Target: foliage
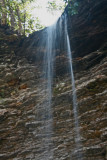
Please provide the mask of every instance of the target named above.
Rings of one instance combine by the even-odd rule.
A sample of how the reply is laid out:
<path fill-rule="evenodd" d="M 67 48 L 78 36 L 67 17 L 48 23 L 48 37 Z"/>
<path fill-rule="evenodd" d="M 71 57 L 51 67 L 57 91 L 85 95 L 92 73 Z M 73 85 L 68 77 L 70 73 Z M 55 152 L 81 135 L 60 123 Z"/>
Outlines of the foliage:
<path fill-rule="evenodd" d="M 37 17 L 32 17 L 31 11 L 36 7 L 39 7 L 37 6 L 32 6 L 31 4 L 32 2 L 39 3 L 40 0 L 0 0 L 0 21 L 1 25 L 7 25 L 11 26 L 12 31 L 13 30 L 17 30 L 18 32 L 18 34 L 25 35 L 27 35 L 33 32 L 33 31 L 42 29 L 44 26 L 40 24 L 39 18 Z M 52 1 L 48 1 L 48 3 L 47 7 L 48 11 L 54 14 L 57 12 L 55 11 L 61 11 L 63 12 L 65 7 L 68 5 L 69 13 L 70 14 L 77 14 L 78 9 L 78 5 L 77 0 L 62 0 L 62 3 L 61 0 L 50 0 Z"/>
<path fill-rule="evenodd" d="M 72 14 L 73 15 L 78 13 L 78 9 L 79 3 L 78 4 L 77 0 L 64 0 L 65 2 L 68 6 L 69 11 L 68 9 L 69 14 Z"/>
<path fill-rule="evenodd" d="M 52 2 L 48 1 L 48 7 L 47 5 L 48 11 L 52 12 L 57 11 L 61 11 L 59 10 L 64 11 L 65 6 L 65 2 L 64 4 L 63 0 L 62 1 L 62 2 L 57 0 L 54 0 L 50 1 Z"/>
<path fill-rule="evenodd" d="M 60 10 L 64 11 L 64 9 L 68 4 L 68 10 L 69 14 L 73 14 L 71 15 L 76 14 L 78 13 L 78 5 L 79 5 L 77 1 L 78 0 L 62 0 L 62 4 L 61 1 L 58 5 L 57 1 L 58 3 L 58 0 L 53 0 L 50 2 L 48 2 L 48 7 L 47 7 L 50 12 L 58 10 Z M 63 3 L 64 2 L 66 3 Z"/>
<path fill-rule="evenodd" d="M 32 9 L 30 5 L 32 1 L 33 2 L 36 0 L 0 0 L 0 21 L 2 25 L 7 25 L 12 26 L 10 27 L 14 30 L 17 30 L 19 34 L 29 35 L 27 34 L 34 32 L 32 31 L 37 30 L 43 28 L 43 27 L 44 26 L 40 25 L 39 20 L 37 17 L 36 20 L 32 17 L 31 13 L 30 13 Z"/>

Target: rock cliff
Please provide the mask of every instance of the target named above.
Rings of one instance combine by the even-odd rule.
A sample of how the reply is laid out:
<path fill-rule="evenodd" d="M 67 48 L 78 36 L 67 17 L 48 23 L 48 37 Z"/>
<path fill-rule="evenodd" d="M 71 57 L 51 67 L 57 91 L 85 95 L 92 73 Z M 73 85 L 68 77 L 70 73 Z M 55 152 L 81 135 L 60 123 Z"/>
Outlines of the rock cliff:
<path fill-rule="evenodd" d="M 43 105 L 45 101 L 46 97 L 45 93 L 43 89 L 43 84 L 41 72 L 42 66 L 41 68 L 44 47 L 39 45 L 39 41 L 44 33 L 45 36 L 45 30 L 34 33 L 27 38 L 19 38 L 15 33 L 11 33 L 8 28 L 4 28 L 0 27 L 0 105 L 0 160 L 42 160 L 45 153 L 46 152 L 43 143 L 44 139 L 43 130 L 44 118 L 43 120 L 44 110 Z M 107 55 L 106 16 L 107 9 L 105 0 L 100 1 L 84 0 L 86 1 L 77 0 L 80 2 L 80 6 L 78 15 L 70 16 L 68 14 L 68 29 L 72 48 L 73 60 L 73 64 L 76 87 L 78 103 L 78 115 L 80 127 L 81 143 L 83 147 L 80 151 L 82 154 L 84 160 L 107 160 L 107 89 L 106 91 L 107 83 Z M 53 145 L 50 144 L 50 151 L 53 151 L 54 155 L 52 160 L 77 160 L 76 157 L 77 152 L 75 145 L 75 135 L 74 118 L 72 104 L 72 89 L 69 76 L 69 72 L 67 66 L 67 61 L 66 54 L 64 50 L 58 51 L 56 58 L 56 64 L 54 81 L 52 102 L 53 114 L 53 130 L 52 137 Z"/>

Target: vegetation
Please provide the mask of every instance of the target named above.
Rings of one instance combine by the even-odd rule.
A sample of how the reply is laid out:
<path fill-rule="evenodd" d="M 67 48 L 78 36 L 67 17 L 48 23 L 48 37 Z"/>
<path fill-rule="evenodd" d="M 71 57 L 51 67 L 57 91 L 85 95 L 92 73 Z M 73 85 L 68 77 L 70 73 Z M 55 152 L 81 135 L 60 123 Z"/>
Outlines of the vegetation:
<path fill-rule="evenodd" d="M 77 1 L 78 0 L 63 0 L 62 4 L 61 1 L 58 5 L 57 0 L 53 0 L 50 2 L 48 2 L 48 9 L 51 11 L 62 10 L 62 12 L 67 5 L 68 5 L 68 10 L 69 14 L 74 15 L 72 14 L 77 14 L 78 12 L 78 5 L 79 5 Z M 66 3 L 63 3 L 64 2 Z"/>
<path fill-rule="evenodd" d="M 35 1 L 33 0 L 0 0 L 0 24 L 3 25 L 7 25 L 11 26 L 11 29 L 19 31 L 18 32 L 18 34 L 25 34 L 23 35 L 31 33 L 33 30 L 34 32 L 34 26 L 36 26 L 36 29 L 40 29 L 42 27 L 39 22 L 39 20 L 37 17 L 36 21 L 30 16 L 32 16 L 30 12 L 28 11 L 32 9 L 33 8 L 29 8 L 31 2 Z"/>
<path fill-rule="evenodd" d="M 78 5 L 79 5 L 77 1 L 78 0 L 64 0 L 65 2 L 68 6 L 69 11 L 68 9 L 69 14 L 72 14 L 73 15 L 78 13 Z"/>
<path fill-rule="evenodd" d="M 66 8 L 66 3 L 65 5 L 64 0 L 60 1 L 56 0 L 53 0 L 48 2 L 48 6 L 47 7 L 49 12 L 51 12 L 51 13 L 55 11 L 55 12 L 60 10 L 63 11 L 64 11 L 65 6 Z"/>
<path fill-rule="evenodd" d="M 35 7 L 30 7 L 32 6 L 31 3 L 33 2 L 37 2 L 37 0 L 0 0 L 0 24 L 3 25 L 8 25 L 10 26 L 12 30 L 17 30 L 19 35 L 26 35 L 33 32 L 33 31 L 42 29 L 44 26 L 41 25 L 38 17 L 36 17 L 36 20 L 33 16 L 32 18 L 31 9 L 32 11 Z M 63 11 L 66 5 L 69 4 L 69 13 L 73 14 L 77 13 L 78 2 L 77 4 L 76 0 L 62 0 L 62 2 L 57 0 L 52 0 L 48 2 L 47 8 L 49 12 L 54 13 L 52 12 L 61 10 Z M 35 6 L 37 7 L 39 6 Z"/>

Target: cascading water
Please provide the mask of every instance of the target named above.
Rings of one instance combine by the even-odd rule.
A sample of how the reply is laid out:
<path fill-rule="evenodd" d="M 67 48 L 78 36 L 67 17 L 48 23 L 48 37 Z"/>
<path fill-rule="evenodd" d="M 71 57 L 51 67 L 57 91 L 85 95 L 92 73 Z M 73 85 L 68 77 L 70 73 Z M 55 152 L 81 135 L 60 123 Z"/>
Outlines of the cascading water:
<path fill-rule="evenodd" d="M 75 82 L 73 70 L 72 61 L 72 55 L 71 51 L 70 42 L 67 29 L 67 20 L 66 15 L 64 15 L 65 23 L 64 21 L 65 33 L 67 45 L 67 52 L 69 60 L 69 64 L 71 77 L 72 90 L 73 104 L 74 121 L 75 129 L 75 140 L 77 153 L 75 154 L 77 154 L 77 158 L 78 160 L 82 160 L 82 155 L 79 151 L 81 147 L 80 136 L 79 124 L 78 117 L 78 109 L 77 98 L 76 91 Z"/>
<path fill-rule="evenodd" d="M 43 159 L 48 160 L 53 160 L 53 153 L 52 149 L 51 149 L 53 145 L 52 142 L 53 125 L 53 118 L 52 111 L 53 113 L 52 106 L 52 90 L 53 78 L 54 62 L 55 54 L 54 50 L 56 43 L 55 45 L 56 39 L 56 24 L 55 24 L 47 28 L 46 29 L 46 36 L 48 36 L 44 38 L 46 38 L 46 44 L 45 48 L 46 50 L 44 56 L 44 64 L 43 68 L 45 75 L 44 73 L 44 78 L 46 82 L 45 86 L 46 102 L 44 105 L 45 109 L 45 113 L 44 126 L 45 127 L 44 130 L 45 138 L 44 143 L 44 147 L 46 154 L 45 154 Z"/>
<path fill-rule="evenodd" d="M 46 29 L 45 45 L 44 63 L 43 67 L 44 72 L 45 88 L 46 98 L 44 105 L 44 128 L 43 132 L 44 136 L 45 134 L 43 144 L 45 152 L 43 156 L 43 160 L 53 160 L 53 149 L 52 151 L 53 145 L 52 141 L 53 129 L 53 118 L 52 99 L 52 91 L 54 67 L 54 63 L 56 54 L 55 52 L 57 48 L 62 49 L 61 47 L 63 47 L 64 50 L 67 50 L 68 60 L 69 58 L 69 64 L 71 79 L 72 88 L 73 106 L 74 117 L 75 139 L 75 144 L 76 146 L 75 151 L 76 152 L 71 155 L 76 155 L 77 159 L 78 160 L 82 160 L 82 156 L 80 153 L 81 146 L 80 139 L 80 135 L 78 117 L 78 108 L 76 92 L 74 76 L 73 72 L 72 61 L 72 57 L 71 53 L 70 42 L 67 29 L 67 20 L 66 15 L 63 15 L 55 24 L 47 28 Z"/>

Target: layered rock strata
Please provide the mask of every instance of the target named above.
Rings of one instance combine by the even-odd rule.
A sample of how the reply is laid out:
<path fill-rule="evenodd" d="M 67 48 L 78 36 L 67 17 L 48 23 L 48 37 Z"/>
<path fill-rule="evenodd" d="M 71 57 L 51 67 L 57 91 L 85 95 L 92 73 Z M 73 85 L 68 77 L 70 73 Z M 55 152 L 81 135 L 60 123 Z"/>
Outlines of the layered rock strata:
<path fill-rule="evenodd" d="M 56 56 L 56 64 L 53 91 L 52 103 L 53 125 L 53 132 L 50 132 L 51 136 L 50 147 L 50 152 L 53 151 L 53 157 L 48 159 L 55 160 L 77 160 L 77 156 L 78 152 L 81 152 L 84 160 L 107 160 L 107 91 L 107 48 L 105 32 L 106 32 L 104 19 L 100 18 L 105 16 L 105 5 L 106 1 L 97 2 L 89 0 L 91 1 L 87 1 L 81 2 L 80 10 L 78 15 L 73 17 L 73 21 L 72 26 L 77 23 L 73 32 L 70 28 L 71 21 L 69 21 L 68 28 L 71 42 L 73 49 L 73 65 L 77 95 L 78 105 L 78 116 L 80 133 L 82 148 L 78 151 L 75 146 L 75 134 L 74 119 L 72 103 L 72 89 L 68 66 L 68 60 L 65 51 L 57 51 L 60 55 Z M 7 32 L 10 34 L 4 34 L 5 29 L 0 27 L 1 38 L 0 39 L 0 116 L 0 160 L 40 160 L 44 159 L 44 155 L 47 155 L 46 150 L 47 145 L 43 142 L 47 142 L 50 137 L 46 137 L 44 134 L 44 120 L 48 117 L 44 117 L 44 106 L 47 96 L 44 89 L 44 82 L 41 75 L 42 63 L 42 59 L 44 51 L 44 47 L 39 46 L 38 42 L 42 35 L 45 31 L 34 33 L 30 37 L 23 39 L 18 39 L 17 35 L 9 33 L 9 29 Z M 92 25 L 86 17 L 82 22 L 84 16 L 89 15 L 86 10 L 90 9 L 90 17 L 97 15 L 96 22 Z M 52 120 L 47 118 L 47 124 Z M 98 27 L 98 31 L 91 35 Z M 78 22 L 74 20 L 79 16 Z M 85 26 L 89 23 L 92 27 Z M 38 51 L 42 52 L 38 56 Z M 82 9 L 83 4 L 85 4 L 84 8 Z M 102 19 L 102 22 L 97 20 Z M 99 12 L 104 13 L 100 15 Z M 86 30 L 87 34 L 84 34 Z M 74 44 L 75 41 L 76 47 Z M 101 39 L 97 38 L 101 37 Z"/>

